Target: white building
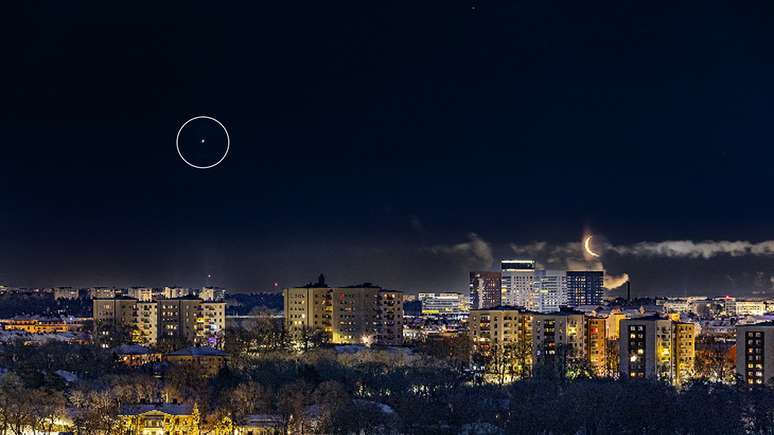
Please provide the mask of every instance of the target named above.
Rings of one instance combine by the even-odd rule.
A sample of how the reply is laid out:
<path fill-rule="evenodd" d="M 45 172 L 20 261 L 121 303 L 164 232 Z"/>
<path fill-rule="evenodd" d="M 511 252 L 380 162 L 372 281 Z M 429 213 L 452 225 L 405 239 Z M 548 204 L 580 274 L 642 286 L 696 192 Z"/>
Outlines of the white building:
<path fill-rule="evenodd" d="M 434 293 L 426 293 L 422 292 L 418 294 L 418 299 L 422 305 L 422 314 L 443 314 L 458 313 L 464 311 L 467 305 L 465 296 L 459 293 L 450 292 Z"/>
<path fill-rule="evenodd" d="M 533 288 L 535 280 L 535 260 L 504 260 L 501 262 L 502 274 L 501 280 L 502 290 L 502 305 L 527 307 L 532 304 L 532 300 Z"/>
<path fill-rule="evenodd" d="M 728 300 L 725 305 L 725 308 L 728 315 L 740 317 L 747 316 L 760 316 L 766 313 L 766 305 L 765 301 L 737 300 Z"/>
<path fill-rule="evenodd" d="M 684 313 L 693 312 L 694 306 L 688 300 L 684 299 L 665 299 L 662 304 L 665 312 L 669 312 Z"/>
<path fill-rule="evenodd" d="M 526 307 L 535 311 L 543 313 L 556 312 L 560 310 L 560 305 L 567 305 L 567 282 L 566 271 L 554 270 L 538 270 L 534 272 L 534 282 L 532 292 L 531 303 Z"/>

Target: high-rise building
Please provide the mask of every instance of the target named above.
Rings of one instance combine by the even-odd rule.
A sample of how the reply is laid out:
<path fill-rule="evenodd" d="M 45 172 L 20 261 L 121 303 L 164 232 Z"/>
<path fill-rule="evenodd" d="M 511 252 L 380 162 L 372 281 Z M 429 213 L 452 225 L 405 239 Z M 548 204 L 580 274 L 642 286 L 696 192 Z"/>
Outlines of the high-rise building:
<path fill-rule="evenodd" d="M 501 366 L 506 368 L 507 373 L 502 373 L 497 375 L 513 380 L 528 376 L 532 369 L 533 361 L 532 313 L 522 308 L 506 306 L 499 306 L 486 309 L 471 310 L 468 321 L 470 337 L 477 351 L 490 356 L 492 361 L 507 362 Z M 485 370 L 484 377 L 492 376 Z M 495 370 L 501 373 L 501 367 Z"/>
<path fill-rule="evenodd" d="M 501 304 L 511 306 L 529 307 L 532 302 L 533 287 L 535 279 L 535 260 L 502 260 L 501 265 Z"/>
<path fill-rule="evenodd" d="M 692 323 L 677 322 L 657 316 L 649 316 L 633 319 L 625 319 L 620 322 L 621 333 L 619 341 L 620 350 L 619 363 L 621 375 L 633 379 L 658 379 L 679 385 L 689 379 L 693 372 L 695 355 L 695 327 Z"/>
<path fill-rule="evenodd" d="M 774 322 L 769 321 L 761 323 L 741 326 L 736 327 L 736 371 L 746 384 L 759 385 L 770 383 L 774 378 Z"/>
<path fill-rule="evenodd" d="M 470 272 L 469 286 L 471 306 L 472 309 L 484 309 L 498 306 L 502 304 L 502 289 L 501 272 L 494 272 L 482 271 L 480 272 Z"/>
<path fill-rule="evenodd" d="M 126 296 L 120 296 L 113 298 L 93 298 L 93 309 L 95 332 L 99 337 L 109 335 L 119 335 L 135 343 L 153 345 L 161 341 L 166 341 L 171 343 L 221 346 L 225 326 L 225 302 L 205 302 L 198 298 L 188 296 L 181 298 L 152 301 L 142 301 Z"/>
<path fill-rule="evenodd" d="M 567 284 L 568 306 L 593 305 L 598 305 L 603 303 L 604 293 L 604 271 L 566 271 Z"/>
<path fill-rule="evenodd" d="M 607 319 L 603 317 L 586 317 L 586 349 L 589 363 L 596 374 L 600 375 L 604 373 L 607 361 L 607 342 L 608 338 L 607 333 Z"/>
<path fill-rule="evenodd" d="M 422 305 L 422 314 L 445 314 L 460 313 L 466 309 L 465 297 L 461 294 L 452 292 L 434 293 L 419 292 L 418 295 L 418 299 Z"/>
<path fill-rule="evenodd" d="M 566 362 L 570 358 L 582 359 L 586 357 L 586 329 L 584 314 L 570 309 L 564 309 L 558 312 L 548 313 L 535 313 L 532 317 L 533 354 L 535 362 L 554 365 L 558 362 Z"/>
<path fill-rule="evenodd" d="M 545 313 L 560 311 L 560 306 L 567 306 L 567 279 L 565 271 L 553 270 L 536 270 L 534 273 L 534 282 L 532 288 L 531 298 L 527 300 L 527 307 L 538 312 Z"/>
<path fill-rule="evenodd" d="M 401 292 L 385 290 L 371 284 L 334 288 L 326 286 L 323 281 L 303 287 L 283 289 L 284 301 L 285 327 L 292 340 L 300 342 L 314 332 L 321 332 L 329 342 L 339 344 L 373 344 L 398 345 L 403 343 L 403 309 Z"/>

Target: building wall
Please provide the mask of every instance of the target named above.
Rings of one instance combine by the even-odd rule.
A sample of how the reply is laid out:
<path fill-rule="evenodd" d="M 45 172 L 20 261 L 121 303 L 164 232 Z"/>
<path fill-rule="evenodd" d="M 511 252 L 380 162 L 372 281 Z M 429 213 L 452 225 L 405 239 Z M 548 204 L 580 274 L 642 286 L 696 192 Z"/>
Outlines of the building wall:
<path fill-rule="evenodd" d="M 422 314 L 429 314 L 458 313 L 464 310 L 465 306 L 463 294 L 450 292 L 438 293 L 423 293 L 418 293 L 418 299 L 422 304 Z"/>
<path fill-rule="evenodd" d="M 403 344 L 403 315 L 402 296 L 400 292 L 384 290 L 378 287 L 312 288 L 303 287 L 283 289 L 284 303 L 285 327 L 292 340 L 299 342 L 305 332 L 322 331 L 326 334 L 330 342 L 336 344 L 383 344 L 388 345 Z"/>
<path fill-rule="evenodd" d="M 471 303 L 471 309 L 483 309 L 495 307 L 502 304 L 502 281 L 500 272 L 470 272 L 469 284 Z"/>
<path fill-rule="evenodd" d="M 566 356 L 586 358 L 585 319 L 583 314 L 568 313 L 544 314 L 532 315 L 533 354 L 536 361 L 554 358 L 558 352 L 564 351 Z"/>
<path fill-rule="evenodd" d="M 104 333 L 99 329 L 108 326 L 113 329 L 124 328 L 132 333 L 131 342 L 149 345 L 157 344 L 159 340 L 181 341 L 199 344 L 221 345 L 220 341 L 216 343 L 210 341 L 211 336 L 221 339 L 225 326 L 225 303 L 206 303 L 197 298 L 162 299 L 155 301 L 141 301 L 127 297 L 108 299 L 93 299 L 93 311 L 96 333 Z"/>
<path fill-rule="evenodd" d="M 674 352 L 674 384 L 681 385 L 685 382 L 693 377 L 695 373 L 695 341 L 696 329 L 694 324 L 682 322 L 673 322 Z"/>
<path fill-rule="evenodd" d="M 316 330 L 324 331 L 327 335 L 332 336 L 332 326 L 331 322 L 332 306 L 330 295 L 331 289 L 326 287 L 318 288 L 303 288 L 287 288 L 283 290 L 285 329 L 293 341 L 299 341 L 305 332 Z"/>
<path fill-rule="evenodd" d="M 532 291 L 531 302 L 527 307 L 541 313 L 555 312 L 559 311 L 561 305 L 567 305 L 567 280 L 565 271 L 549 270 L 537 270 L 534 274 L 534 282 Z"/>
<path fill-rule="evenodd" d="M 603 303 L 604 291 L 603 285 L 604 281 L 604 271 L 567 271 L 568 306 L 593 305 L 598 305 Z"/>
<path fill-rule="evenodd" d="M 693 325 L 674 322 L 668 319 L 643 318 L 639 319 L 629 319 L 621 321 L 621 335 L 619 340 L 620 350 L 620 368 L 622 376 L 633 378 L 659 379 L 679 384 L 688 379 L 692 373 L 695 350 L 695 345 L 693 336 L 694 330 Z"/>
<path fill-rule="evenodd" d="M 501 275 L 502 289 L 501 300 L 503 305 L 525 307 L 529 307 L 532 302 L 532 292 L 535 278 L 534 274 L 535 270 L 535 262 L 532 260 L 505 260 L 501 262 Z"/>
<path fill-rule="evenodd" d="M 605 367 L 607 332 L 607 319 L 603 317 L 588 317 L 586 320 L 586 338 L 587 342 L 586 349 L 590 365 L 598 375 L 604 373 Z"/>
<path fill-rule="evenodd" d="M 377 338 L 377 343 L 387 345 L 399 345 L 403 344 L 403 317 L 404 313 L 403 309 L 402 294 L 401 292 L 383 290 L 379 292 L 380 316 L 380 327 Z"/>
<path fill-rule="evenodd" d="M 762 324 L 738 326 L 736 333 L 736 371 L 743 381 L 749 384 L 764 384 L 770 382 L 774 376 L 774 323 L 768 322 Z"/>

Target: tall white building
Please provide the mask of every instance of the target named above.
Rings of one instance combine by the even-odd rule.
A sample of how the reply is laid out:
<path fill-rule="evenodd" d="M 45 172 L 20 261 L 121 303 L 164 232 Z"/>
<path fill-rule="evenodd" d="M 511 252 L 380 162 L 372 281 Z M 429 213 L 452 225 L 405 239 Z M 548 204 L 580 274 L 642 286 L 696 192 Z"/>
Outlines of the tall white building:
<path fill-rule="evenodd" d="M 534 280 L 530 304 L 526 307 L 540 313 L 558 312 L 561 305 L 567 305 L 567 276 L 566 271 L 560 270 L 536 270 L 534 273 Z"/>
<path fill-rule="evenodd" d="M 501 263 L 501 278 L 502 292 L 501 299 L 503 305 L 514 306 L 529 307 L 531 304 L 532 295 L 535 278 L 535 260 L 503 260 Z"/>

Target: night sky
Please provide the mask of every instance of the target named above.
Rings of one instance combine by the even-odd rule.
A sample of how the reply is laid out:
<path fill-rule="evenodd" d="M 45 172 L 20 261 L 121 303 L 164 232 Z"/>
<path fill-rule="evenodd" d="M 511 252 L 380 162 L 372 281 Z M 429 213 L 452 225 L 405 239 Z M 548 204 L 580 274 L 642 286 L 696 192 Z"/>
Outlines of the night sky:
<path fill-rule="evenodd" d="M 715 251 L 709 255 L 628 249 L 639 243 L 729 241 L 758 244 L 774 239 L 774 150 L 774 2 L 548 1 L 443 1 L 367 2 L 179 2 L 20 2 L 5 9 L 0 125 L 4 163 L 0 172 L 0 283 L 17 286 L 92 285 L 217 285 L 244 291 L 302 284 L 325 272 L 329 282 L 343 285 L 366 281 L 408 291 L 465 289 L 468 270 L 496 267 L 500 258 L 518 256 L 511 244 L 542 246 L 533 255 L 546 264 L 562 259 L 540 257 L 593 232 L 609 273 L 631 275 L 633 294 L 748 294 L 772 290 L 774 256 L 767 250 Z M 227 158 L 214 169 L 200 170 L 187 166 L 176 153 L 175 137 L 181 124 L 195 115 L 214 116 L 227 127 L 232 143 Z"/>

